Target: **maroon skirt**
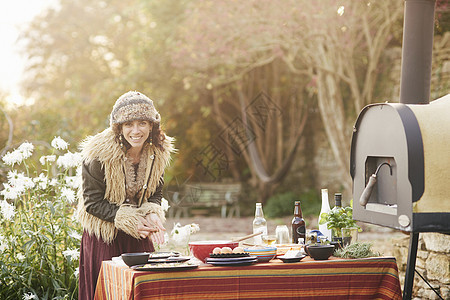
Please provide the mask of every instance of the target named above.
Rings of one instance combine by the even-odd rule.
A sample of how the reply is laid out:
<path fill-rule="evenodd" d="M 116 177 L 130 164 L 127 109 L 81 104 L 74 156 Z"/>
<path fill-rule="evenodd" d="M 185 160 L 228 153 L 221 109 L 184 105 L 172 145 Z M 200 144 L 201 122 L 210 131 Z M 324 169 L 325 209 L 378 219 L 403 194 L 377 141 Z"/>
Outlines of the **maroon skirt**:
<path fill-rule="evenodd" d="M 122 253 L 141 252 L 153 252 L 154 248 L 150 239 L 137 240 L 121 231 L 119 231 L 116 237 L 111 244 L 105 243 L 102 239 L 98 239 L 95 235 L 89 235 L 87 231 L 84 231 L 81 242 L 80 254 L 79 277 L 79 295 L 78 299 L 83 300 L 89 300 L 94 298 L 95 289 L 102 262 L 105 260 L 110 260 L 114 257 L 119 257 Z"/>

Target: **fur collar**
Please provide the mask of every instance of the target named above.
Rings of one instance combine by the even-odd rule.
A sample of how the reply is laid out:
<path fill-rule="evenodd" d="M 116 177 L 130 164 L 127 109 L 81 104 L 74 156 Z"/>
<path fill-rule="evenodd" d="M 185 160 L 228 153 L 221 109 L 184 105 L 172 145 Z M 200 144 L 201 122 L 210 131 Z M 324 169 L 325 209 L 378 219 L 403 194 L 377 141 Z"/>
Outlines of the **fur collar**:
<path fill-rule="evenodd" d="M 105 194 L 105 198 L 111 202 L 117 204 L 122 204 L 126 197 L 126 193 L 125 188 L 126 178 L 124 170 L 126 170 L 126 156 L 115 139 L 115 135 L 111 128 L 108 128 L 94 136 L 88 137 L 80 146 L 83 159 L 86 164 L 95 159 L 100 161 L 105 170 L 105 179 L 107 187 Z M 149 197 L 156 189 L 159 183 L 160 178 L 163 174 L 165 169 L 170 163 L 170 154 L 175 151 L 173 144 L 173 138 L 166 136 L 163 145 L 164 151 L 154 146 L 148 146 L 148 151 L 144 151 L 146 156 L 142 162 L 146 161 L 146 167 L 151 169 L 151 164 L 154 164 L 145 197 Z M 141 190 L 147 179 L 142 181 L 139 187 L 135 187 L 136 190 Z"/>
<path fill-rule="evenodd" d="M 125 161 L 126 156 L 115 139 L 115 135 L 111 128 L 107 128 L 106 130 L 88 138 L 83 141 L 80 146 L 83 162 L 89 163 L 98 158 L 105 171 L 105 180 L 106 184 L 105 199 L 112 203 L 119 205 L 123 204 L 126 199 L 126 170 Z M 141 158 L 141 164 L 145 161 L 147 168 L 151 168 L 153 162 L 152 172 L 147 185 L 146 198 L 149 198 L 156 189 L 164 172 L 165 168 L 169 165 L 171 153 L 176 151 L 173 146 L 173 138 L 166 136 L 163 145 L 164 150 L 152 146 L 148 146 L 148 151 L 144 151 L 146 158 Z M 82 188 L 80 188 L 78 194 L 79 200 L 77 212 L 78 219 L 85 230 L 109 243 L 114 239 L 117 233 L 117 229 L 114 223 L 102 220 L 86 212 L 84 204 Z M 146 179 L 141 181 L 138 177 L 136 184 L 136 190 L 143 190 Z M 148 206 L 160 206 L 153 203 L 144 202 L 139 209 L 143 209 Z M 153 208 L 155 212 L 162 210 Z M 125 205 L 120 207 L 127 207 Z"/>

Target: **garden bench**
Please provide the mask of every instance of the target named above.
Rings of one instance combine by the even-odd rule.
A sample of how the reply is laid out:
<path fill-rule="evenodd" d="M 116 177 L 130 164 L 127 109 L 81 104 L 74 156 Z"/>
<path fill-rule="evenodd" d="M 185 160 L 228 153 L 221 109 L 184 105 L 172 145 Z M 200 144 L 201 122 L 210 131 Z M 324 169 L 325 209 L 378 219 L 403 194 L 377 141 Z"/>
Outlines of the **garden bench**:
<path fill-rule="evenodd" d="M 239 197 L 241 192 L 242 186 L 240 183 L 188 183 L 182 186 L 181 191 L 174 192 L 171 198 L 170 204 L 172 209 L 172 216 L 179 217 L 182 213 L 187 216 L 188 209 L 191 214 L 209 214 L 212 209 L 220 207 L 221 217 L 240 217 L 239 202 Z"/>

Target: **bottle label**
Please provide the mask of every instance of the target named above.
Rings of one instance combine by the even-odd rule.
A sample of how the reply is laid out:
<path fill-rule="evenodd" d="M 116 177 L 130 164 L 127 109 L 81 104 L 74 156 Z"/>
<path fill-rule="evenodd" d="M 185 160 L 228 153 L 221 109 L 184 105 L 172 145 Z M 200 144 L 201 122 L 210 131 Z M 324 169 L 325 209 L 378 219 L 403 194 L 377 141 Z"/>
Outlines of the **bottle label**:
<path fill-rule="evenodd" d="M 304 237 L 306 232 L 306 227 L 304 226 L 299 226 L 296 230 L 297 233 L 300 237 Z"/>

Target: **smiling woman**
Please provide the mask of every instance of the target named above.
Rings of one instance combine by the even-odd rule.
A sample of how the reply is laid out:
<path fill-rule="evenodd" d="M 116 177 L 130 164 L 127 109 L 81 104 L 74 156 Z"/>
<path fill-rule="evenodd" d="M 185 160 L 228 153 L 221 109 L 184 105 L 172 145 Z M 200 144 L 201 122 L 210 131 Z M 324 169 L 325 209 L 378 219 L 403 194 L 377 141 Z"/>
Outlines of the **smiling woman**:
<path fill-rule="evenodd" d="M 82 146 L 83 165 L 82 170 L 83 185 L 78 206 L 78 217 L 84 229 L 80 252 L 79 285 L 79 299 L 92 299 L 102 260 L 109 260 L 126 252 L 154 252 L 154 243 L 160 244 L 164 243 L 165 220 L 164 209 L 161 205 L 164 170 L 168 165 L 173 148 L 171 139 L 160 130 L 160 115 L 153 105 L 153 101 L 140 92 L 130 91 L 119 97 L 112 110 L 110 118 L 110 127 L 85 141 Z"/>
<path fill-rule="evenodd" d="M 145 142 L 150 138 L 150 143 L 151 143 L 151 137 L 150 137 L 151 131 L 151 125 L 149 121 L 143 120 L 134 120 L 136 121 L 125 122 L 122 126 L 122 135 L 125 139 L 131 146 L 128 150 L 133 160 L 133 163 L 139 163 L 139 158 Z"/>

